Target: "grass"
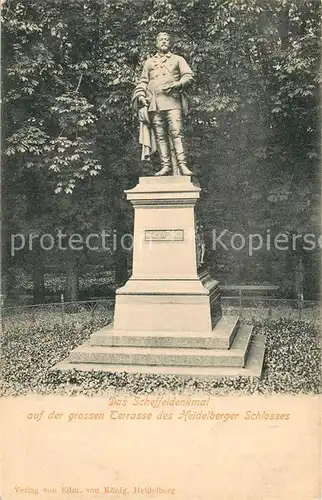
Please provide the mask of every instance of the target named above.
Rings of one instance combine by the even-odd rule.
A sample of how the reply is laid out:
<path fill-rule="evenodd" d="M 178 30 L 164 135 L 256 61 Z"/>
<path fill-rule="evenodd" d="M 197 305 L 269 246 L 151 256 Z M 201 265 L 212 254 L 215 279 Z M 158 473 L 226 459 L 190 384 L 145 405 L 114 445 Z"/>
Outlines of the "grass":
<path fill-rule="evenodd" d="M 294 320 L 289 318 L 282 318 L 275 320 L 259 320 L 254 322 L 254 333 L 267 335 L 267 344 L 262 379 L 250 379 L 242 377 L 207 380 L 174 376 L 95 372 L 86 373 L 74 370 L 67 372 L 49 371 L 53 365 L 67 356 L 70 351 L 87 339 L 93 331 L 104 325 L 105 320 L 103 314 L 101 318 L 96 317 L 94 323 L 80 318 L 65 325 L 65 329 L 58 323 L 42 323 L 34 325 L 16 325 L 5 333 L 2 343 L 3 377 L 1 388 L 1 396 L 14 396 L 30 394 L 39 394 L 82 395 L 93 396 L 125 391 L 131 394 L 147 394 L 173 391 L 181 394 L 186 392 L 216 394 L 265 394 L 282 393 L 297 394 L 301 393 L 316 394 L 321 392 L 321 341 L 318 323 Z"/>

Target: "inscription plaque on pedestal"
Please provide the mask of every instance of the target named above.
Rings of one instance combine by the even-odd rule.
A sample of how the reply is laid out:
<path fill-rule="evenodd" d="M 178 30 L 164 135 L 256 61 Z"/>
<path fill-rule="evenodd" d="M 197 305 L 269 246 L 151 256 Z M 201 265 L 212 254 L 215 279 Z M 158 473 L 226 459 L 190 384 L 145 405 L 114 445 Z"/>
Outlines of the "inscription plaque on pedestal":
<path fill-rule="evenodd" d="M 147 229 L 149 230 L 145 230 L 145 236 L 144 237 L 145 241 L 184 241 L 184 230 L 182 229 Z"/>

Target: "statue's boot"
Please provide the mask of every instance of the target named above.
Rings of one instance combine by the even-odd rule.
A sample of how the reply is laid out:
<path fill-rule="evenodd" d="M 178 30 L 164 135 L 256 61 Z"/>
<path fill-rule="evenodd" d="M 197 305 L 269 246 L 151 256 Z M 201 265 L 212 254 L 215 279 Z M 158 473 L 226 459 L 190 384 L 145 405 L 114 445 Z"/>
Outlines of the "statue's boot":
<path fill-rule="evenodd" d="M 159 171 L 154 174 L 156 176 L 161 176 L 165 175 L 170 171 L 170 167 L 166 165 L 167 166 L 163 166 Z"/>
<path fill-rule="evenodd" d="M 180 137 L 173 139 L 173 144 L 176 155 L 177 162 L 179 167 L 179 171 L 180 171 L 182 175 L 193 175 L 193 172 L 187 167 L 186 162 L 186 158 L 183 147 L 182 141 Z"/>
<path fill-rule="evenodd" d="M 171 155 L 172 171 L 172 175 L 175 176 L 180 176 L 181 174 L 179 168 L 179 167 L 174 150 L 171 150 Z"/>
<path fill-rule="evenodd" d="M 180 169 L 182 173 L 182 175 L 190 175 L 188 176 L 194 175 L 192 171 L 185 165 L 180 164 Z"/>
<path fill-rule="evenodd" d="M 153 175 L 157 176 L 161 176 L 165 175 L 170 172 L 171 166 L 171 158 L 169 149 L 166 141 L 165 139 L 163 140 L 159 140 L 158 145 L 159 152 L 161 163 L 162 168 L 157 172 Z"/>
<path fill-rule="evenodd" d="M 181 175 L 179 169 L 178 165 L 174 164 L 172 166 L 172 175 L 175 176 Z"/>
<path fill-rule="evenodd" d="M 178 164 L 175 151 L 171 137 L 169 137 L 170 154 L 171 158 L 172 170 L 172 175 L 175 176 L 179 176 L 181 175 Z"/>

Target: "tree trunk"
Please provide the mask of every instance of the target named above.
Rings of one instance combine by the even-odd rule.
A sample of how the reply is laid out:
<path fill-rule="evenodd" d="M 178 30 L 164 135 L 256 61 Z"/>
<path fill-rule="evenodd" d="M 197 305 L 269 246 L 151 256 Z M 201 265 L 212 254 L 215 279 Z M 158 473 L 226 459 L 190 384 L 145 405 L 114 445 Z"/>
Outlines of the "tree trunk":
<path fill-rule="evenodd" d="M 279 20 L 278 25 L 277 27 L 281 42 L 282 47 L 285 48 L 288 46 L 289 42 L 289 33 L 290 27 L 289 14 L 289 10 L 287 9 L 283 9 L 280 14 L 279 16 Z"/>
<path fill-rule="evenodd" d="M 43 251 L 40 246 L 38 238 L 34 245 L 33 254 L 32 274 L 33 288 L 33 303 L 36 304 L 43 303 L 45 297 L 44 274 L 44 258 Z"/>
<path fill-rule="evenodd" d="M 127 227 L 125 215 L 122 211 L 119 200 L 122 195 L 121 186 L 119 189 L 115 191 L 115 197 L 113 201 L 113 212 L 112 216 L 114 223 L 114 228 L 116 232 L 117 242 L 116 250 L 114 254 L 114 261 L 113 265 L 114 269 L 116 286 L 119 287 L 124 285 L 128 279 L 128 266 L 129 250 L 128 250 L 122 246 L 122 236 L 129 231 Z M 116 194 L 119 193 L 119 196 Z"/>
<path fill-rule="evenodd" d="M 10 244 L 8 227 L 8 223 L 4 215 L 1 220 L 1 267 L 0 265 L 1 273 L 1 293 L 5 298 L 7 297 L 11 298 L 14 293 L 15 285 L 15 275 L 12 269 L 13 265 L 13 259 L 10 253 Z"/>
<path fill-rule="evenodd" d="M 79 256 L 74 252 L 70 252 L 66 264 L 66 301 L 74 302 L 78 300 L 79 292 Z"/>
<path fill-rule="evenodd" d="M 44 270 L 42 266 L 41 265 L 39 266 L 35 266 L 32 273 L 33 289 L 33 303 L 36 304 L 43 303 L 44 301 L 45 296 L 44 275 Z"/>
<path fill-rule="evenodd" d="M 123 286 L 126 282 L 128 279 L 128 264 L 126 251 L 121 248 L 118 247 L 114 258 L 115 274 L 115 279 L 117 287 Z"/>

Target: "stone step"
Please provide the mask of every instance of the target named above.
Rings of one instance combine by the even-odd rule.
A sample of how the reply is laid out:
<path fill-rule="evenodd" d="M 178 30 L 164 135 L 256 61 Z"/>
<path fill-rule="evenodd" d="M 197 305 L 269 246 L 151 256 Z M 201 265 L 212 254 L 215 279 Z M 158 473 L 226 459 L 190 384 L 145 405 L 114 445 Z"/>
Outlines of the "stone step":
<path fill-rule="evenodd" d="M 216 348 L 221 348 L 225 349 L 230 348 L 236 336 L 238 330 L 240 326 L 240 321 L 239 316 L 224 315 L 220 319 L 213 330 L 214 339 L 214 343 Z"/>
<path fill-rule="evenodd" d="M 265 343 L 266 337 L 261 335 L 256 335 L 252 337 L 245 367 L 236 367 L 232 366 L 226 367 L 221 367 L 217 366 L 213 367 L 169 366 L 154 366 L 114 364 L 86 363 L 71 363 L 69 357 L 54 366 L 51 370 L 59 370 L 64 371 L 75 370 L 88 372 L 89 371 L 99 371 L 113 373 L 149 374 L 160 375 L 174 375 L 186 378 L 191 378 L 212 379 L 225 377 L 232 378 L 240 376 L 250 378 L 258 378 L 261 376 L 265 350 Z"/>
<path fill-rule="evenodd" d="M 252 327 L 248 325 L 242 325 L 238 330 L 232 345 L 230 349 L 173 348 L 157 347 L 153 348 L 145 347 L 93 346 L 88 343 L 86 343 L 72 351 L 69 358 L 72 363 L 106 363 L 116 365 L 121 364 L 159 366 L 194 366 L 199 367 L 212 366 L 227 366 L 244 367 L 250 343 L 252 332 Z"/>
<path fill-rule="evenodd" d="M 239 316 L 222 316 L 211 333 L 201 332 L 149 331 L 134 331 L 130 332 L 118 330 L 113 330 L 113 325 L 109 324 L 100 330 L 91 335 L 90 342 L 91 346 L 104 346 L 133 347 L 188 348 L 221 349 L 228 349 L 232 344 L 239 326 Z"/>

